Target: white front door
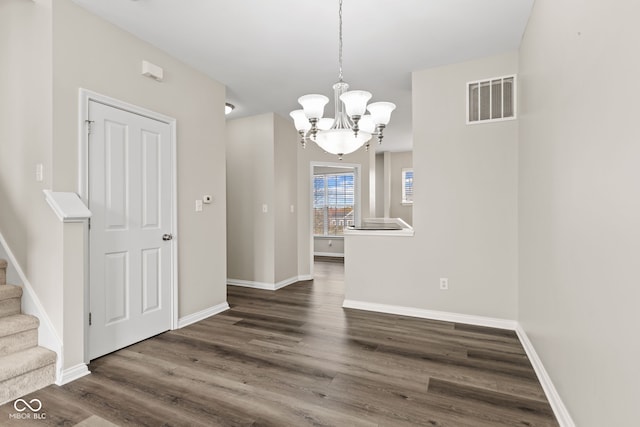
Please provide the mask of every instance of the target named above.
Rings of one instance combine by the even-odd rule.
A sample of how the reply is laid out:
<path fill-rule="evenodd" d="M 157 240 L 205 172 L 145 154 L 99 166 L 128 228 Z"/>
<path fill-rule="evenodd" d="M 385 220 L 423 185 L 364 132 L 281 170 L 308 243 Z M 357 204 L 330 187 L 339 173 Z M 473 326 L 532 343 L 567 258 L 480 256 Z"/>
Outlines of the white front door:
<path fill-rule="evenodd" d="M 173 197 L 172 191 L 171 129 L 169 124 L 96 102 L 89 101 L 89 119 L 92 123 L 89 139 L 89 207 L 92 213 L 90 228 L 90 305 L 89 358 L 93 359 L 170 329 L 171 325 L 172 254 L 171 247 L 172 228 Z"/>

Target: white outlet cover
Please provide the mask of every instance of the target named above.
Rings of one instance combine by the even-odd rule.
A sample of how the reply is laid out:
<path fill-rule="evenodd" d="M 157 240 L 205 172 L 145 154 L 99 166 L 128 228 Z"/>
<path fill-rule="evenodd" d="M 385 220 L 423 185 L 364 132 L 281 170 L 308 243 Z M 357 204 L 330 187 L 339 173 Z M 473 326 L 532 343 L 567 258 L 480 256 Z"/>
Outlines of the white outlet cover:
<path fill-rule="evenodd" d="M 448 290 L 448 278 L 440 278 L 440 289 L 443 290 Z"/>
<path fill-rule="evenodd" d="M 43 164 L 41 163 L 37 164 L 36 165 L 36 181 L 38 182 L 42 182 L 43 180 Z"/>
<path fill-rule="evenodd" d="M 198 212 L 202 211 L 203 209 L 203 201 L 201 199 L 197 199 L 195 203 L 195 211 Z"/>

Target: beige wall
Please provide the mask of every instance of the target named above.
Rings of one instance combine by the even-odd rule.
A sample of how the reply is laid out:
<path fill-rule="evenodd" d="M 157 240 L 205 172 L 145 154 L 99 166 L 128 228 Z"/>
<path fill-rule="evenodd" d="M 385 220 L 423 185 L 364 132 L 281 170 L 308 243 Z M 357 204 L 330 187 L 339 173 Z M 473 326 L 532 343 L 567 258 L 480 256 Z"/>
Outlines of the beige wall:
<path fill-rule="evenodd" d="M 298 135 L 295 129 L 287 119 L 275 114 L 274 119 L 275 176 L 275 242 L 274 246 L 275 258 L 275 283 L 298 277 L 297 216 L 297 141 Z"/>
<path fill-rule="evenodd" d="M 385 206 L 384 205 L 385 190 L 384 163 L 384 153 L 380 152 L 375 155 L 375 192 L 376 196 L 375 203 L 375 217 L 380 218 L 384 217 Z"/>
<path fill-rule="evenodd" d="M 550 0 L 536 0 L 520 51 L 520 272 L 519 306 L 520 320 L 574 420 L 578 426 L 628 426 L 637 424 L 637 405 L 640 394 L 640 343 L 639 334 L 640 270 L 637 263 L 640 250 L 640 128 L 637 124 L 640 108 L 640 61 L 638 54 L 640 3 L 628 0 L 610 3 L 592 0 L 558 2 Z"/>
<path fill-rule="evenodd" d="M 62 336 L 63 326 L 63 264 L 60 243 L 62 239 L 63 227 L 45 202 L 42 190 L 52 187 L 52 19 L 51 1 L 2 0 L 0 6 L 0 65 L 0 232 L 42 303 L 56 330 Z M 35 168 L 39 162 L 44 165 L 44 182 L 35 182 Z"/>
<path fill-rule="evenodd" d="M 271 284 L 298 277 L 297 249 L 297 182 L 296 148 L 297 133 L 288 121 L 273 113 L 259 115 L 227 121 L 227 145 L 228 195 L 227 199 L 228 221 L 228 275 L 229 279 Z M 263 213 L 262 206 L 266 204 L 268 213 Z M 294 212 L 290 212 L 293 204 Z"/>
<path fill-rule="evenodd" d="M 314 254 L 322 256 L 344 256 L 344 238 L 326 238 L 314 237 Z"/>
<path fill-rule="evenodd" d="M 346 272 L 346 299 L 508 319 L 517 319 L 517 121 L 469 126 L 465 124 L 465 86 L 467 81 L 517 72 L 517 56 L 516 52 L 413 73 L 413 93 L 414 139 L 413 164 L 416 175 L 413 213 L 414 237 L 347 237 L 345 250 Z M 439 277 L 449 277 L 449 291 L 439 291 Z"/>
<path fill-rule="evenodd" d="M 274 113 L 266 114 L 227 121 L 227 225 L 228 277 L 232 279 L 275 284 L 275 266 L 274 243 L 275 236 L 274 181 Z M 266 203 L 268 212 L 264 213 L 261 208 Z"/>
<path fill-rule="evenodd" d="M 413 222 L 413 209 L 412 205 L 402 205 L 402 188 L 403 184 L 402 177 L 402 168 L 412 168 L 412 152 L 390 152 L 390 218 L 401 218 L 411 226 Z"/>
<path fill-rule="evenodd" d="M 85 88 L 177 119 L 178 206 L 179 316 L 183 317 L 226 301 L 225 196 L 224 113 L 225 87 L 219 83 L 181 63 L 163 52 L 82 9 L 69 0 L 55 0 L 53 11 L 53 188 L 58 191 L 78 191 L 78 148 L 78 88 Z M 164 68 L 165 80 L 159 83 L 140 74 L 142 60 L 147 60 Z M 203 212 L 194 212 L 194 201 L 206 194 L 213 195 L 214 203 L 206 206 Z"/>

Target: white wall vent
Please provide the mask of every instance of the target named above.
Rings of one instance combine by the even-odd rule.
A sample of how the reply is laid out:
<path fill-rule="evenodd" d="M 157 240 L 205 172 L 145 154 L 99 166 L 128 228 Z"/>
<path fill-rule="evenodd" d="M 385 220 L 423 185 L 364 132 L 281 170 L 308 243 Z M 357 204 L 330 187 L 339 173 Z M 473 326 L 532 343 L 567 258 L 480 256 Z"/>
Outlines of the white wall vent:
<path fill-rule="evenodd" d="M 508 120 L 512 120 L 516 118 L 516 107 L 517 103 L 516 92 L 516 75 L 505 76 L 475 81 L 467 83 L 467 124 L 472 124 L 499 121 Z"/>

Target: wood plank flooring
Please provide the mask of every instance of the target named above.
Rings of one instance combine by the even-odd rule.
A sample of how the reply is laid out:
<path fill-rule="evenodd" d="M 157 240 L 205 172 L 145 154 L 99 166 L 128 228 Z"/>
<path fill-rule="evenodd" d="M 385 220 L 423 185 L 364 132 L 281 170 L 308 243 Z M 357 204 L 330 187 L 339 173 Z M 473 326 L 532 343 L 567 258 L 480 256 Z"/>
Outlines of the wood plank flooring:
<path fill-rule="evenodd" d="M 61 387 L 51 386 L 25 397 L 26 401 L 40 398 L 45 419 L 11 419 L 16 412 L 12 403 L 0 407 L 0 425 L 33 426 L 55 425 L 110 426 L 416 426 L 558 426 L 555 418 L 521 345 L 514 332 L 458 324 L 342 309 L 344 265 L 320 262 L 315 267 L 316 281 L 298 283 L 274 292 L 229 286 L 228 294 L 231 310 L 182 329 L 165 333 L 93 361 L 90 366 L 92 374 Z"/>

